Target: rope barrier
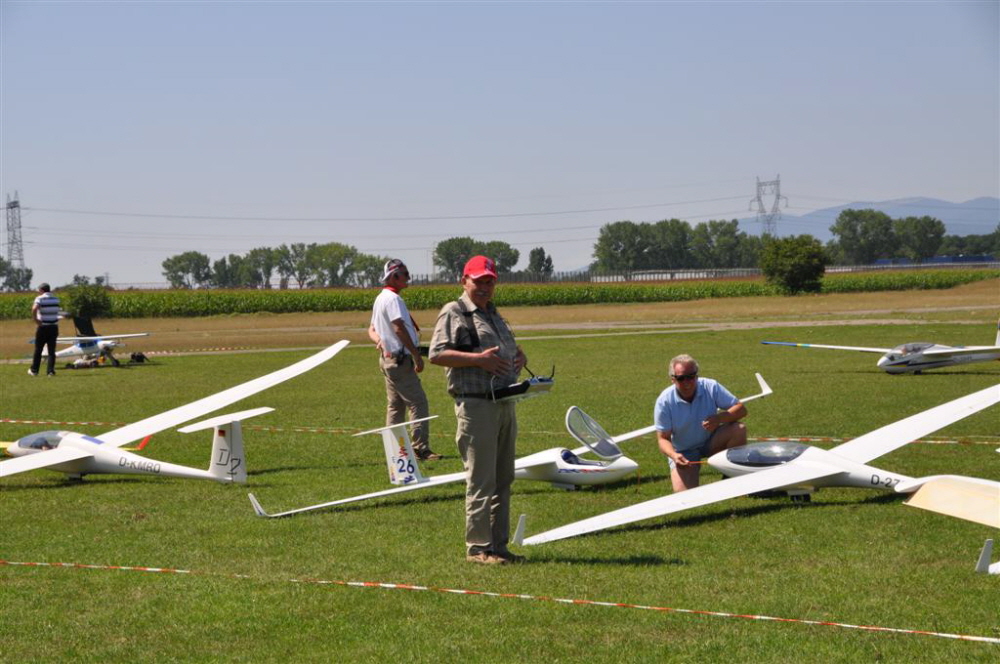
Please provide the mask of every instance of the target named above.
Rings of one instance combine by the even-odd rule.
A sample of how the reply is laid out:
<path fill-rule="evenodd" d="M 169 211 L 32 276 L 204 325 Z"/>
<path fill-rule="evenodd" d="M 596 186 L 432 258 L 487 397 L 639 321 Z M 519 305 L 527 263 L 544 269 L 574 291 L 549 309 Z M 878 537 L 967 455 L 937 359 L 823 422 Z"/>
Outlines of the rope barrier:
<path fill-rule="evenodd" d="M 460 595 L 536 601 L 562 604 L 621 608 L 706 616 L 790 623 L 805 625 L 834 627 L 874 632 L 918 635 L 995 644 L 1000 644 L 1000 638 L 868 625 L 859 625 L 839 622 L 704 610 L 582 599 L 550 597 L 550 596 L 425 586 L 412 584 L 369 581 L 350 581 L 295 578 L 282 580 L 289 583 L 320 585 L 331 585 L 355 588 L 373 588 L 432 592 Z M 103 565 L 57 562 L 20 562 L 0 560 L 0 566 L 41 567 L 120 571 L 209 576 L 222 576 L 227 578 L 256 580 L 253 576 L 238 574 L 217 574 L 170 568 L 134 566 Z"/>

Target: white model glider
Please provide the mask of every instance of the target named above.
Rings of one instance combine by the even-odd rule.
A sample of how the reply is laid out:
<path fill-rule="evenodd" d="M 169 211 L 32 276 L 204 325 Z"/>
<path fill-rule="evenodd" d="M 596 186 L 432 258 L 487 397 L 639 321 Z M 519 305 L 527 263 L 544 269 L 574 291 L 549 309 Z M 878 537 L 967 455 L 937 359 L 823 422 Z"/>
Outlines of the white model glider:
<path fill-rule="evenodd" d="M 545 543 L 690 509 L 753 493 L 781 490 L 793 495 L 807 495 L 822 486 L 846 486 L 901 491 L 915 491 L 922 482 L 897 473 L 885 471 L 865 464 L 900 447 L 1000 402 L 1000 383 L 914 415 L 861 436 L 829 450 L 793 443 L 760 443 L 729 449 L 712 456 L 707 462 L 731 478 L 661 497 L 556 528 L 525 539 L 522 544 L 532 545 Z M 992 482 L 995 491 L 1000 491 L 1000 483 Z"/>
<path fill-rule="evenodd" d="M 598 423 L 576 406 L 571 406 L 566 413 L 565 424 L 568 431 L 582 446 L 571 450 L 566 448 L 551 448 L 515 460 L 515 480 L 530 480 L 548 482 L 554 487 L 567 489 L 611 483 L 638 469 L 638 464 L 624 455 L 617 443 L 651 433 L 656 427 L 649 427 L 613 437 L 608 434 Z M 441 485 L 465 481 L 465 471 L 426 478 L 420 471 L 407 429 L 408 425 L 424 419 L 357 433 L 356 436 L 381 433 L 390 482 L 397 487 L 272 514 L 267 513 L 253 494 L 248 495 L 257 516 L 276 518 Z M 763 392 L 742 400 L 743 404 L 773 392 L 759 374 L 755 374 Z M 586 459 L 581 456 L 589 452 L 597 456 L 599 460 Z"/>
<path fill-rule="evenodd" d="M 839 350 L 847 350 L 883 354 L 877 363 L 877 367 L 890 374 L 919 373 L 925 370 L 1000 359 L 1000 321 L 994 346 L 959 346 L 955 347 L 928 342 L 912 342 L 899 345 L 893 348 L 858 347 L 800 343 L 763 341 L 762 344 L 809 348 L 821 348 Z"/>
<path fill-rule="evenodd" d="M 102 362 L 107 361 L 114 366 L 120 366 L 120 361 L 113 356 L 115 350 L 126 345 L 120 340 L 130 338 L 148 337 L 150 333 L 142 333 L 107 335 L 99 335 L 95 330 L 92 322 L 89 318 L 76 316 L 73 321 L 79 336 L 62 336 L 57 338 L 56 342 L 60 344 L 71 344 L 66 348 L 56 351 L 55 356 L 59 359 L 74 359 L 85 362 L 93 360 Z M 42 357 L 47 357 L 48 351 L 46 347 L 42 353 Z M 28 342 L 33 344 L 34 340 Z"/>
<path fill-rule="evenodd" d="M 14 458 L 0 463 L 0 478 L 36 469 L 50 469 L 66 473 L 75 478 L 94 473 L 134 474 L 209 479 L 224 482 L 245 483 L 246 478 L 240 421 L 273 410 L 265 407 L 217 417 L 179 429 L 182 433 L 214 428 L 212 457 L 208 471 L 149 459 L 121 449 L 124 445 L 199 417 L 234 403 L 308 371 L 332 358 L 350 342 L 344 340 L 290 366 L 191 403 L 94 437 L 67 431 L 48 431 L 25 436 L 9 446 L 5 452 Z"/>

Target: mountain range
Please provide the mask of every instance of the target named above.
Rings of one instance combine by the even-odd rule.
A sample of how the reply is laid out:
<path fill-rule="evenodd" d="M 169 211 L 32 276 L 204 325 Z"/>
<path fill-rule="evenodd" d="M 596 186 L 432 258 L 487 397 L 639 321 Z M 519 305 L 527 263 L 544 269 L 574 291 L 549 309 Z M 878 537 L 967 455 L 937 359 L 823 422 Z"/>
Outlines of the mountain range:
<path fill-rule="evenodd" d="M 783 211 L 780 218 L 776 220 L 776 235 L 783 236 L 809 234 L 824 242 L 832 238 L 829 228 L 844 209 L 873 209 L 883 212 L 892 218 L 931 216 L 944 222 L 948 235 L 979 235 L 992 233 L 1000 222 L 1000 198 L 990 197 L 981 197 L 960 203 L 956 203 L 934 198 L 914 197 L 876 202 L 858 202 L 821 209 L 799 216 L 790 215 Z M 762 228 L 755 216 L 739 220 L 741 229 L 752 234 L 759 234 Z"/>

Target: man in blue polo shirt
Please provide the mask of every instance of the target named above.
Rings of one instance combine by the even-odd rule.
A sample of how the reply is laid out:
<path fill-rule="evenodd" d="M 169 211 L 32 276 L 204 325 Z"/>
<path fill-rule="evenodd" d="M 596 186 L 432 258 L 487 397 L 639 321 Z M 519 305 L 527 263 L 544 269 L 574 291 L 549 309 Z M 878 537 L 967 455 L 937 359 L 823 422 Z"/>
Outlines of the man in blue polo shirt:
<path fill-rule="evenodd" d="M 722 450 L 746 444 L 747 436 L 745 424 L 739 422 L 747 413 L 745 406 L 723 386 L 713 379 L 698 377 L 699 367 L 697 361 L 689 355 L 683 354 L 672 359 L 669 368 L 672 385 L 660 394 L 654 407 L 654 420 L 660 449 L 670 460 L 672 485 L 675 493 L 699 486 L 700 461 Z"/>

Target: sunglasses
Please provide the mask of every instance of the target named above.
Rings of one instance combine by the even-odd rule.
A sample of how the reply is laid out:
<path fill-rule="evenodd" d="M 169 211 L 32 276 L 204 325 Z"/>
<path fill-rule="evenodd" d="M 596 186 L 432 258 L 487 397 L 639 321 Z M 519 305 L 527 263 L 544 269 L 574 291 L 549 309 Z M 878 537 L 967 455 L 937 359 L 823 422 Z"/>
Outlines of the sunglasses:
<path fill-rule="evenodd" d="M 678 382 L 684 382 L 694 380 L 696 379 L 698 374 L 696 372 L 694 373 L 678 375 L 673 376 L 674 380 Z"/>

